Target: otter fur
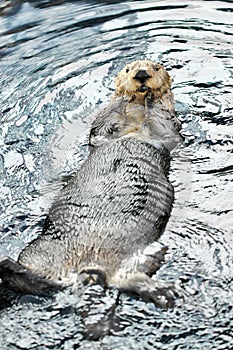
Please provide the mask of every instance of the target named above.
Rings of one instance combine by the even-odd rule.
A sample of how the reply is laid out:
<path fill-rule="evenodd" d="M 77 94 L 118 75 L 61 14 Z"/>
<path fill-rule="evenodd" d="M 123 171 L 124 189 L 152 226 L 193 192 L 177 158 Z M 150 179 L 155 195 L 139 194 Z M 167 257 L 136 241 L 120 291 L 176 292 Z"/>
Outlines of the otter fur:
<path fill-rule="evenodd" d="M 116 77 L 116 90 L 108 106 L 96 116 L 90 131 L 90 154 L 77 173 L 69 180 L 53 203 L 47 216 L 42 234 L 28 245 L 21 253 L 17 263 L 5 257 L 0 263 L 0 277 L 4 286 L 26 293 L 44 293 L 48 290 L 64 288 L 70 285 L 76 286 L 89 283 L 98 283 L 105 287 L 116 287 L 121 291 L 136 293 L 147 301 L 153 301 L 156 305 L 164 308 L 173 305 L 176 294 L 172 286 L 149 277 L 161 266 L 166 249 L 157 241 L 163 232 L 171 212 L 174 196 L 173 188 L 168 179 L 170 163 L 170 151 L 181 141 L 180 124 L 175 115 L 173 96 L 171 90 L 171 78 L 163 66 L 147 60 L 129 63 Z"/>
<path fill-rule="evenodd" d="M 172 80 L 166 69 L 162 65 L 146 60 L 135 61 L 125 66 L 119 73 L 116 78 L 115 85 L 116 88 L 110 104 L 100 113 L 98 114 L 93 123 L 90 135 L 90 144 L 93 146 L 98 146 L 104 143 L 123 136 L 130 137 L 135 137 L 153 145 L 157 148 L 166 147 L 170 152 L 181 140 L 181 136 L 179 132 L 181 128 L 181 124 L 176 117 L 174 106 L 174 98 L 171 89 Z"/>

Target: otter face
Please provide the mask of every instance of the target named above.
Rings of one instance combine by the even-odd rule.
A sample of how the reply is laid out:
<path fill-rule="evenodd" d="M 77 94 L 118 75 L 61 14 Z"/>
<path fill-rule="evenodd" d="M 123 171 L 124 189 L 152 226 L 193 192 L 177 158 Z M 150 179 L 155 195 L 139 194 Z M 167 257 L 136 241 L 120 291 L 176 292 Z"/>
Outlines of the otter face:
<path fill-rule="evenodd" d="M 138 60 L 126 65 L 118 74 L 115 83 L 117 96 L 127 95 L 137 102 L 143 102 L 146 96 L 150 95 L 153 100 L 160 100 L 163 96 L 165 94 L 170 92 L 172 79 L 164 67 L 161 65 L 148 60 Z"/>

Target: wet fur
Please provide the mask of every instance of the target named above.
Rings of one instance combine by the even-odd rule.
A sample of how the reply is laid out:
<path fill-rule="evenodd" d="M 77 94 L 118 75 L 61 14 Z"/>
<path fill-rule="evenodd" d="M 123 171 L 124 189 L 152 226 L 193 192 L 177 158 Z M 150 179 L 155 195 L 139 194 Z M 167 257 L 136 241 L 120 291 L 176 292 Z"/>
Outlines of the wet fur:
<path fill-rule="evenodd" d="M 22 252 L 17 263 L 5 258 L 0 264 L 0 277 L 5 285 L 22 292 L 41 293 L 50 289 L 57 289 L 72 285 L 76 288 L 79 284 L 98 283 L 105 287 L 116 286 L 119 290 L 139 294 L 145 301 L 153 301 L 157 306 L 168 307 L 174 303 L 175 293 L 172 286 L 159 281 L 152 280 L 149 276 L 159 268 L 166 250 L 162 245 L 153 242 L 158 240 L 164 230 L 172 209 L 173 199 L 173 188 L 168 179 L 168 174 L 170 163 L 170 152 L 181 139 L 179 133 L 180 125 L 175 116 L 170 77 L 163 66 L 149 61 L 136 61 L 126 66 L 116 77 L 116 91 L 109 105 L 94 120 L 90 134 L 91 154 L 77 173 L 70 179 L 53 204 L 47 217 L 42 235 L 29 244 Z M 135 76 L 139 70 L 147 71 L 149 78 L 140 84 Z"/>
<path fill-rule="evenodd" d="M 96 117 L 93 123 L 90 134 L 90 145 L 97 146 L 110 142 L 114 139 L 122 137 L 135 137 L 158 148 L 165 147 L 170 151 L 175 148 L 182 138 L 179 132 L 181 129 L 181 124 L 176 117 L 174 106 L 174 98 L 171 89 L 171 77 L 163 66 L 147 60 L 135 61 L 125 66 L 118 74 L 115 81 L 115 91 L 112 97 L 111 103 L 100 113 Z M 148 73 L 149 78 L 142 82 L 135 78 L 138 71 L 144 71 Z"/>
<path fill-rule="evenodd" d="M 115 81 L 115 88 L 116 86 L 115 95 L 116 97 L 123 96 L 127 96 L 130 102 L 132 102 L 135 104 L 139 104 L 144 105 L 146 96 L 149 99 L 150 103 L 162 103 L 164 108 L 168 110 L 172 115 L 174 112 L 174 104 L 173 95 L 171 89 L 172 80 L 170 76 L 166 70 L 162 65 L 146 60 L 142 60 L 140 61 L 135 61 L 127 65 L 119 72 Z M 143 84 L 139 81 L 134 78 L 139 70 L 145 70 L 150 77 Z"/>

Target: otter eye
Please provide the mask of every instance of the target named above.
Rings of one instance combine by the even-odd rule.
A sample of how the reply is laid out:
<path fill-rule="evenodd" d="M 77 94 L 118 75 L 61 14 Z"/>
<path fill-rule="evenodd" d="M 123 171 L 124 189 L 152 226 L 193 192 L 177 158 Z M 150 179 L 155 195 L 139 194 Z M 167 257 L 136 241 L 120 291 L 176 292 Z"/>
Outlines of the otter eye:
<path fill-rule="evenodd" d="M 130 72 L 129 71 L 129 68 L 126 68 L 126 73 Z"/>

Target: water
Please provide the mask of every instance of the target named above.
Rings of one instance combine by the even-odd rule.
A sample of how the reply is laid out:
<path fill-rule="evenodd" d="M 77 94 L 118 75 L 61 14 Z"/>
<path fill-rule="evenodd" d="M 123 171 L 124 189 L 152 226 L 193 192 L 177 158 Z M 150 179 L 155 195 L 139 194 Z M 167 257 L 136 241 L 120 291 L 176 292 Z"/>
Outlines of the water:
<path fill-rule="evenodd" d="M 9 306 L 2 300 L 0 315 L 0 333 L 1 349 L 180 349 L 231 349 L 233 345 L 233 284 L 232 280 L 233 260 L 232 215 L 233 206 L 232 175 L 233 171 L 232 148 L 232 85 L 232 43 L 233 21 L 231 1 L 190 1 L 186 0 L 144 1 L 19 1 L 0 1 L 0 87 L 1 144 L 0 159 L 1 187 L 1 236 L 0 255 L 8 255 L 16 259 L 23 247 L 41 232 L 43 220 L 54 197 L 60 187 L 64 175 L 68 175 L 78 168 L 87 155 L 86 139 L 94 111 L 109 100 L 114 88 L 114 76 L 128 61 L 147 58 L 164 64 L 174 79 L 173 90 L 186 142 L 174 151 L 170 177 L 176 192 L 176 199 L 169 223 L 161 241 L 170 247 L 165 262 L 157 275 L 162 279 L 176 282 L 188 296 L 183 305 L 167 311 L 163 311 L 132 296 L 120 295 L 115 291 L 84 290 L 82 296 L 75 296 L 68 290 L 45 300 L 35 297 L 21 299 Z M 98 335 L 98 326 L 105 330 L 101 339 Z"/>

